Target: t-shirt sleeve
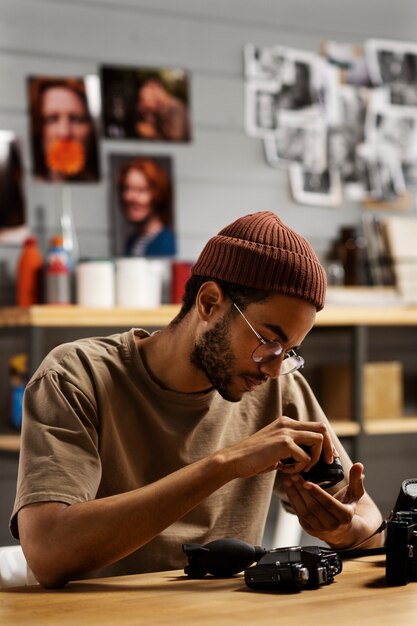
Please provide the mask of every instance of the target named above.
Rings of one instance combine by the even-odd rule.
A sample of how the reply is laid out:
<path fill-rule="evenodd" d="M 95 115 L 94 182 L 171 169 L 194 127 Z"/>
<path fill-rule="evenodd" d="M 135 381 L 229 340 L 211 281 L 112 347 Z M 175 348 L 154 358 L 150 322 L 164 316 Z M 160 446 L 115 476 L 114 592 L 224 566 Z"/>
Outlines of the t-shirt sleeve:
<path fill-rule="evenodd" d="M 18 538 L 17 514 L 22 507 L 34 503 L 56 501 L 70 504 L 95 498 L 101 480 L 101 465 L 98 448 L 98 430 L 97 409 L 93 392 L 89 390 L 81 390 L 73 379 L 53 370 L 48 370 L 28 384 L 24 396 L 24 403 L 21 444 L 16 498 L 10 523 L 10 529 L 14 537 Z"/>
<path fill-rule="evenodd" d="M 336 492 L 348 483 L 349 472 L 352 462 L 342 444 L 335 433 L 331 424 L 319 404 L 309 385 L 303 376 L 298 372 L 281 378 L 282 385 L 281 389 L 282 405 L 282 411 L 283 415 L 297 420 L 304 421 L 324 422 L 328 427 L 334 446 L 339 453 L 345 476 L 343 480 L 333 487 L 326 490 L 331 494 Z M 283 474 L 278 471 L 274 489 L 286 509 L 293 512 L 286 501 L 286 497 L 285 490 L 282 484 Z"/>

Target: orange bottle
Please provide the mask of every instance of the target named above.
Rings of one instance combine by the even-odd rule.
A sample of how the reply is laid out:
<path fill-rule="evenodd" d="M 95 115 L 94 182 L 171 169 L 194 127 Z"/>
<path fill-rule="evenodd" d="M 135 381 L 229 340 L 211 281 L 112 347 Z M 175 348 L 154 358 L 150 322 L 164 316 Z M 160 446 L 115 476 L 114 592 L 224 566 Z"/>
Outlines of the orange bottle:
<path fill-rule="evenodd" d="M 22 251 L 18 261 L 17 276 L 17 302 L 18 306 L 29 306 L 33 304 L 39 304 L 42 298 L 41 281 L 43 265 L 43 259 L 38 247 L 36 237 L 28 237 L 24 242 Z"/>

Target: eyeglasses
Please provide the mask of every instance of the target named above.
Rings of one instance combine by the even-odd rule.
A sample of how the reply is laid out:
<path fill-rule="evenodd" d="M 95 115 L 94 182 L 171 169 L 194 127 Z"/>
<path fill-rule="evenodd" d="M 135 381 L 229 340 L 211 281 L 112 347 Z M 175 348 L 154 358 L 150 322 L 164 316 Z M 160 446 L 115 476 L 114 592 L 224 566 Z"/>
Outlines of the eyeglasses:
<path fill-rule="evenodd" d="M 253 362 L 265 364 L 270 362 L 279 357 L 283 352 L 283 346 L 276 340 L 270 340 L 266 339 L 257 332 L 235 302 L 230 298 L 234 306 L 261 343 L 257 348 L 256 347 L 252 355 Z M 285 352 L 281 366 L 280 373 L 282 375 L 288 374 L 304 367 L 304 359 L 300 356 L 292 349 L 291 351 Z"/>

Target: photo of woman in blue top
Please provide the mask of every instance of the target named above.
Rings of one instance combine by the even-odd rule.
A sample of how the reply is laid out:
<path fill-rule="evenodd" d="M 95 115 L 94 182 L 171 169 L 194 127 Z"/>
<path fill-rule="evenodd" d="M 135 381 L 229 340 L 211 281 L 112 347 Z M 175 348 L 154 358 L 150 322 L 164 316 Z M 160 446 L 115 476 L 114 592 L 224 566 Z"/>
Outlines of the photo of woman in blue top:
<path fill-rule="evenodd" d="M 134 158 L 123 165 L 119 171 L 118 180 L 118 191 L 120 206 L 124 217 L 130 227 L 130 232 L 125 239 L 123 254 L 127 256 L 163 257 L 176 255 L 176 243 L 173 228 L 172 189 L 170 178 L 167 169 L 158 164 L 155 159 L 145 158 Z"/>

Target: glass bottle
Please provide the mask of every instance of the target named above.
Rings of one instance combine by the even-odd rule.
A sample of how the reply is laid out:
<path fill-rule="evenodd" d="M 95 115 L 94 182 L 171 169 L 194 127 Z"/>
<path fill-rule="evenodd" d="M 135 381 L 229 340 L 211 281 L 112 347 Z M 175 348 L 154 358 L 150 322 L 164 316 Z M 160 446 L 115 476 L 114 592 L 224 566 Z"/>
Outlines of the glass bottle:
<path fill-rule="evenodd" d="M 46 303 L 51 304 L 70 304 L 72 299 L 71 297 L 72 269 L 72 262 L 68 253 L 63 246 L 63 236 L 57 235 L 52 238 L 50 247 L 47 254 L 45 268 L 45 275 L 46 291 L 45 295 Z"/>

